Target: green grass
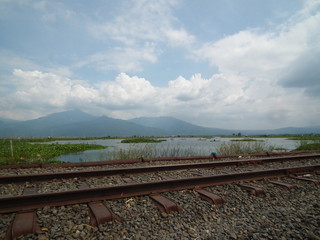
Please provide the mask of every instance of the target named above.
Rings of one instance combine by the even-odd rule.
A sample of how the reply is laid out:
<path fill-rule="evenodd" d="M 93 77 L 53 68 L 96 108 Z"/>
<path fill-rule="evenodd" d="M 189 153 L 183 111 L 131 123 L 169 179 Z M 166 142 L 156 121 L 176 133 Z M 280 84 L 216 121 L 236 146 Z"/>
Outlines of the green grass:
<path fill-rule="evenodd" d="M 301 151 L 316 150 L 320 150 L 320 140 L 318 139 L 311 139 L 306 140 L 302 140 L 301 139 L 300 144 L 294 151 Z"/>
<path fill-rule="evenodd" d="M 195 152 L 192 148 L 184 149 L 186 148 L 176 147 L 169 147 L 165 148 L 161 147 L 161 148 L 157 147 L 157 144 L 148 144 L 143 146 L 133 145 L 131 146 L 127 149 L 120 149 L 116 151 L 112 152 L 112 154 L 111 159 L 115 160 L 120 159 L 129 159 L 142 158 L 140 157 L 147 158 L 170 157 L 192 156 L 200 155 L 200 153 Z"/>
<path fill-rule="evenodd" d="M 316 150 L 320 150 L 320 143 L 312 143 L 310 144 L 302 145 L 295 149 L 295 151 L 301 151 Z"/>
<path fill-rule="evenodd" d="M 0 164 L 13 164 L 36 163 L 45 163 L 56 162 L 51 160 L 60 155 L 64 154 L 80 152 L 87 150 L 100 149 L 104 149 L 105 147 L 100 145 L 84 144 L 58 144 L 56 143 L 48 144 L 30 143 L 33 142 L 45 142 L 48 140 L 42 139 L 36 139 L 38 140 L 30 139 L 19 139 L 12 140 L 12 150 L 11 152 L 10 140 L 1 139 L 0 142 Z"/>
<path fill-rule="evenodd" d="M 157 139 L 146 137 L 134 137 L 132 138 L 128 138 L 121 141 L 121 143 L 155 143 L 165 141 L 167 140 L 161 139 Z"/>
<path fill-rule="evenodd" d="M 292 137 L 288 137 L 288 140 L 294 140 L 309 141 L 320 141 L 320 136 L 294 136 Z"/>
<path fill-rule="evenodd" d="M 267 143 L 254 141 L 252 142 L 226 142 L 222 144 L 218 147 L 216 151 L 218 155 L 224 155 L 243 154 L 249 154 L 258 153 L 269 152 L 273 151 L 274 147 L 266 144 Z"/>

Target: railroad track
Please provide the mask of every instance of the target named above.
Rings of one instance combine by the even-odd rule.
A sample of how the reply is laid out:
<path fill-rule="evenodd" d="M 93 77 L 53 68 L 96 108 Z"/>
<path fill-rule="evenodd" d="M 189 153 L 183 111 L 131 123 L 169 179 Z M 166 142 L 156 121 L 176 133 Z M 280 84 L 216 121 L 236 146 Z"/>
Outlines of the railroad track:
<path fill-rule="evenodd" d="M 121 225 L 123 220 L 127 220 L 122 211 L 114 211 L 113 205 L 121 201 L 125 203 L 125 207 L 131 206 L 139 201 L 154 203 L 155 207 L 144 210 L 148 212 L 159 212 L 159 216 L 165 219 L 184 211 L 184 205 L 170 196 L 182 193 L 195 201 L 205 200 L 212 207 L 229 205 L 232 200 L 228 199 L 227 194 L 234 194 L 234 190 L 229 193 L 228 188 L 249 192 L 254 196 L 260 196 L 264 199 L 268 194 L 269 189 L 286 189 L 290 191 L 298 186 L 303 189 L 312 187 L 312 191 L 318 191 L 320 166 L 320 153 L 281 156 L 268 154 L 268 157 L 219 161 L 206 156 L 198 158 L 203 162 L 158 165 L 139 167 L 130 166 L 111 168 L 101 170 L 79 171 L 72 170 L 48 173 L 43 173 L 31 174 L 0 176 L 2 195 L 0 199 L 0 213 L 5 223 L 0 230 L 7 228 L 5 238 L 10 239 L 29 234 L 38 235 L 44 239 L 58 238 L 59 231 L 50 229 L 44 224 L 49 220 L 43 220 L 43 214 L 51 209 L 69 209 L 82 207 L 87 212 L 86 223 L 82 223 L 93 232 L 98 231 L 95 235 L 111 234 L 104 236 L 108 239 L 127 237 L 123 230 L 112 235 L 110 230 L 102 230 L 111 223 Z M 67 220 L 71 231 L 81 225 L 74 224 L 72 220 Z M 317 196 L 312 204 L 319 213 L 319 204 Z M 81 235 L 81 231 L 75 230 L 74 235 Z M 50 190 L 39 190 L 45 186 Z M 237 237 L 236 233 L 231 233 L 231 237 Z M 184 239 L 192 239 L 190 234 Z M 143 161 L 156 163 L 158 160 L 148 161 Z M 314 237 L 318 235 L 311 233 L 307 233 Z M 179 161 L 187 159 L 173 159 Z M 243 199 L 249 198 L 246 194 Z M 61 231 L 66 232 L 68 228 Z M 267 185 L 267 190 L 263 187 Z"/>

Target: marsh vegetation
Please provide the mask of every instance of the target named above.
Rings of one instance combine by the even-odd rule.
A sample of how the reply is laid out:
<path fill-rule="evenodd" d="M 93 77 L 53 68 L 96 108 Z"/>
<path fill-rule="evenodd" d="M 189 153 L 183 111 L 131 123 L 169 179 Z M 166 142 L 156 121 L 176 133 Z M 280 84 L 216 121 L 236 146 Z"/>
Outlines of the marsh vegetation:
<path fill-rule="evenodd" d="M 147 158 L 170 157 L 188 156 L 191 156 L 202 155 L 194 149 L 190 148 L 173 147 L 160 148 L 155 145 L 149 145 L 151 144 L 147 145 L 131 145 L 129 148 L 125 149 L 119 149 L 111 153 L 112 155 L 111 159 L 125 159 L 142 158 L 140 157 Z"/>
<path fill-rule="evenodd" d="M 151 158 L 160 157 L 170 157 L 187 156 L 208 155 L 212 152 L 216 152 L 218 155 L 241 154 L 257 153 L 277 151 L 283 151 L 320 150 L 320 136 L 289 136 L 280 138 L 263 136 L 259 137 L 238 137 L 233 139 L 222 137 L 175 137 L 165 138 L 135 137 L 123 139 L 106 137 L 104 138 L 79 138 L 47 139 L 0 139 L 0 164 L 46 163 L 51 163 L 65 161 L 71 162 L 88 161 L 99 161 L 115 159 Z M 84 153 L 90 154 L 87 158 Z"/>
<path fill-rule="evenodd" d="M 50 140 L 46 139 L 16 139 L 12 140 L 6 139 L 0 139 L 0 164 L 12 164 L 35 163 L 52 163 L 57 162 L 52 160 L 56 157 L 63 154 L 81 152 L 86 150 L 99 149 L 104 149 L 105 146 L 89 144 L 60 144 L 56 143 L 42 144 Z"/>
<path fill-rule="evenodd" d="M 220 155 L 245 154 L 251 154 L 255 153 L 272 152 L 275 148 L 275 146 L 269 145 L 262 141 L 229 141 L 231 142 L 226 142 L 222 144 L 217 148 L 216 152 Z"/>

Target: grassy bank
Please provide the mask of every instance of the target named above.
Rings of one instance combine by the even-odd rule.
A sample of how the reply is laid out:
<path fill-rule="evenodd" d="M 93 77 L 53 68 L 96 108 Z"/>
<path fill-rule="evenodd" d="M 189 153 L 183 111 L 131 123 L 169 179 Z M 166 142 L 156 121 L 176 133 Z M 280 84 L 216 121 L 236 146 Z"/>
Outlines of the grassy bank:
<path fill-rule="evenodd" d="M 18 139 L 12 140 L 2 139 L 0 142 L 0 164 L 12 164 L 35 163 L 47 163 L 54 162 L 51 160 L 60 155 L 64 154 L 80 152 L 87 150 L 100 149 L 104 149 L 105 147 L 100 145 L 84 144 L 60 144 L 54 143 L 42 144 L 49 140 L 43 139 Z"/>

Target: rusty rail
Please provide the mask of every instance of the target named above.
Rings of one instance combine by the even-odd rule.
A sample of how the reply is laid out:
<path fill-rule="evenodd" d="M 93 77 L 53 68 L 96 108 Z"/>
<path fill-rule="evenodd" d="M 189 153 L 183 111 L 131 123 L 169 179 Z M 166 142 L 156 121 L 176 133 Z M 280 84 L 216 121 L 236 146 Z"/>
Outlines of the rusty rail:
<path fill-rule="evenodd" d="M 46 181 L 54 179 L 80 178 L 99 177 L 104 176 L 121 175 L 134 174 L 155 172 L 168 171 L 172 171 L 190 169 L 210 168 L 232 166 L 236 166 L 248 164 L 259 164 L 276 162 L 300 160 L 306 158 L 310 159 L 313 158 L 320 158 L 320 154 L 314 154 L 312 155 L 304 155 L 281 157 L 273 157 L 253 159 L 247 159 L 228 161 L 219 161 L 200 163 L 184 164 L 166 165 L 150 166 L 130 168 L 116 168 L 103 170 L 81 171 L 66 172 L 60 173 L 56 173 L 36 174 L 24 175 L 4 176 L 0 177 L 0 184 L 17 183 L 29 181 L 35 182 L 40 181 Z"/>
<path fill-rule="evenodd" d="M 79 190 L 53 193 L 26 195 L 0 198 L 0 213 L 6 213 L 39 208 L 46 206 L 58 206 L 71 204 L 86 203 L 93 201 L 102 200 L 117 199 L 126 197 L 130 197 L 142 195 L 148 195 L 157 192 L 178 191 L 176 190 L 190 189 L 234 183 L 242 181 L 248 181 L 272 178 L 281 177 L 298 174 L 310 173 L 320 170 L 320 165 L 310 165 L 312 166 L 307 166 L 291 168 L 285 168 L 261 171 L 254 171 L 222 175 L 207 176 L 203 177 L 189 178 L 170 180 L 144 183 L 134 184 L 130 184 L 100 188 L 85 189 Z"/>

